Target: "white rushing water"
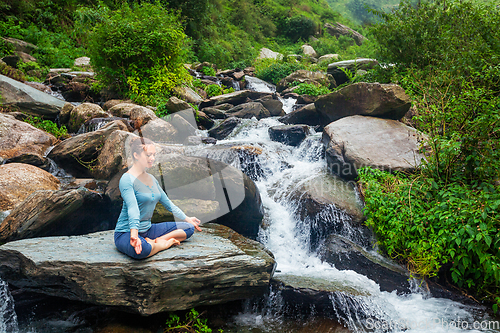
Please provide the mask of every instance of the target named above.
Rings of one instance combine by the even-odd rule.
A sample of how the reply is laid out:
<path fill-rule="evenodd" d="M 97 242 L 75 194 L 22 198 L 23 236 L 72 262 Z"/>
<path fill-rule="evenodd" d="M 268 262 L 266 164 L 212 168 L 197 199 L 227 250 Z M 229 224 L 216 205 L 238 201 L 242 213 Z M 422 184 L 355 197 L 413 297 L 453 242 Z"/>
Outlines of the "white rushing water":
<path fill-rule="evenodd" d="M 413 282 L 412 293 L 399 295 L 395 291 L 391 293 L 380 290 L 379 285 L 365 276 L 350 270 L 340 270 L 321 260 L 315 251 L 311 250 L 309 225 L 296 216 L 297 202 L 290 199 L 290 193 L 297 189 L 308 180 L 320 175 L 327 175 L 327 166 L 322 154 L 321 133 L 313 133 L 298 147 L 287 146 L 270 140 L 268 129 L 272 126 L 282 125 L 275 117 L 258 120 L 254 119 L 245 120 L 227 139 L 218 141 L 217 146 L 229 143 L 243 143 L 259 146 L 264 150 L 258 160 L 264 172 L 264 176 L 257 179 L 256 184 L 259 189 L 265 211 L 264 223 L 267 227 L 261 229 L 259 239 L 274 255 L 277 262 L 277 270 L 275 276 L 288 275 L 326 280 L 342 289 L 355 290 L 366 296 L 347 296 L 343 293 L 331 293 L 332 307 L 343 325 L 353 332 L 454 332 L 469 330 L 476 332 L 500 332 L 496 327 L 499 323 L 485 317 L 481 309 L 463 305 L 451 300 L 431 297 Z M 236 323 L 246 327 L 251 326 L 263 331 L 272 332 L 276 329 L 277 314 L 283 306 L 278 295 L 271 293 L 266 311 L 249 309 L 235 318 Z M 334 224 L 344 224 L 344 236 L 348 238 L 356 232 L 344 221 L 345 217 L 338 212 L 337 216 L 322 216 L 331 219 Z M 249 87 L 254 90 L 265 92 L 274 92 L 273 88 L 252 78 Z M 289 113 L 294 102 L 288 99 L 284 104 L 285 113 Z M 346 182 L 338 186 L 348 186 Z"/>
<path fill-rule="evenodd" d="M 11 333 L 18 332 L 17 316 L 14 310 L 14 301 L 8 289 L 7 283 L 0 279 L 0 333 Z"/>

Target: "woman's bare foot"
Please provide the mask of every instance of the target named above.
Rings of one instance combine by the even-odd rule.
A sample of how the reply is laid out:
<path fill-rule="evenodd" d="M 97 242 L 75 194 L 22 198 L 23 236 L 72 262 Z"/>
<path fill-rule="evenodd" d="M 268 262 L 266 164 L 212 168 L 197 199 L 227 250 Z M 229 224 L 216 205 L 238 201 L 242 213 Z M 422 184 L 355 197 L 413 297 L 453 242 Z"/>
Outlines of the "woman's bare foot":
<path fill-rule="evenodd" d="M 164 249 L 167 249 L 171 247 L 171 246 L 175 246 L 180 244 L 180 242 L 174 238 L 173 238 L 166 240 L 160 238 L 156 238 L 158 239 L 155 239 L 155 243 L 161 246 L 163 250 Z"/>

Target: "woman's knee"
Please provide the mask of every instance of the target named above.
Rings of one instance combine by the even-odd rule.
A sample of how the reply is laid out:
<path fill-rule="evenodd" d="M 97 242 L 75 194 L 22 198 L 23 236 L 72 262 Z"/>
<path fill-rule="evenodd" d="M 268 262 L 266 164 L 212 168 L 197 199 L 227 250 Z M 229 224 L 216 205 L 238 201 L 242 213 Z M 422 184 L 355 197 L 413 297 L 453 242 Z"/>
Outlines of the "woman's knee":
<path fill-rule="evenodd" d="M 129 234 L 127 235 L 123 235 L 115 239 L 115 244 L 118 250 L 123 253 L 135 259 L 143 259 L 149 256 L 150 252 L 151 254 L 152 246 L 145 239 L 141 238 L 142 244 L 142 251 L 138 255 L 135 251 L 135 248 L 130 245 L 130 238 Z"/>
<path fill-rule="evenodd" d="M 186 239 L 190 238 L 193 235 L 194 231 L 194 227 L 191 223 L 183 222 L 177 222 L 177 227 L 178 229 L 182 229 L 186 234 Z"/>

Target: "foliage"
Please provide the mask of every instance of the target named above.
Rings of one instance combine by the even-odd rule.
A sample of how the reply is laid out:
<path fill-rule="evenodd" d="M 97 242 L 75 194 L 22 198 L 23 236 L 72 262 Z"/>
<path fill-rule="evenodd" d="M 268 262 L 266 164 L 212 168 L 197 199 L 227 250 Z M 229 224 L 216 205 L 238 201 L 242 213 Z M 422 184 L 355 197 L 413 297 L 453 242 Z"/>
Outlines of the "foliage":
<path fill-rule="evenodd" d="M 448 266 L 452 281 L 459 286 L 475 291 L 490 301 L 500 303 L 500 213 L 500 187 L 485 183 L 468 184 L 457 182 L 445 184 L 423 174 L 415 176 L 393 175 L 387 172 L 368 168 L 359 169 L 359 174 L 366 205 L 364 211 L 367 218 L 367 225 L 373 227 L 378 237 L 378 242 L 390 257 L 406 262 L 411 270 L 421 276 L 435 276 L 443 265 Z"/>
<path fill-rule="evenodd" d="M 397 10 L 391 13 L 374 11 L 384 20 L 373 28 L 373 33 L 379 44 L 379 51 L 382 58 L 389 62 L 414 65 L 420 68 L 432 66 L 466 74 L 481 68 L 486 61 L 489 65 L 499 63 L 500 53 L 500 11 L 495 4 L 468 0 L 464 1 L 452 1 L 440 0 L 419 2 L 419 6 L 412 6 L 411 2 L 407 0 L 402 2 Z"/>
<path fill-rule="evenodd" d="M 216 70 L 212 67 L 207 66 L 203 66 L 202 71 L 206 76 L 216 76 Z"/>
<path fill-rule="evenodd" d="M 305 69 L 305 65 L 298 63 L 293 60 L 289 61 L 283 60 L 263 59 L 255 62 L 255 75 L 262 80 L 276 84 L 282 79 L 294 72 L 300 69 Z"/>
<path fill-rule="evenodd" d="M 202 319 L 200 318 L 203 313 L 198 313 L 194 308 L 185 314 L 185 321 L 181 321 L 180 317 L 174 313 L 170 313 L 169 319 L 167 319 L 166 324 L 167 328 L 163 332 L 182 333 L 190 333 L 188 332 L 197 333 L 211 333 L 212 329 L 207 326 L 207 319 Z M 223 329 L 219 329 L 218 332 L 222 333 Z"/>
<path fill-rule="evenodd" d="M 315 34 L 316 30 L 316 27 L 313 20 L 304 16 L 294 16 L 286 19 L 282 25 L 281 32 L 293 42 L 296 42 L 300 40 L 306 41 L 310 36 Z"/>
<path fill-rule="evenodd" d="M 23 72 L 19 70 L 9 66 L 4 63 L 0 63 L 0 74 L 4 75 L 18 81 L 24 81 L 27 79 L 26 78 Z"/>
<path fill-rule="evenodd" d="M 59 128 L 55 123 L 49 120 L 45 120 L 42 118 L 35 116 L 33 116 L 29 115 L 28 117 L 24 119 L 24 121 L 39 129 L 43 130 L 53 135 L 57 138 L 66 138 L 70 137 L 67 130 L 65 126 L 63 125 Z"/>
<path fill-rule="evenodd" d="M 301 83 L 297 85 L 298 87 L 293 92 L 298 94 L 301 95 L 306 94 L 304 95 L 316 96 L 323 95 L 331 93 L 331 92 L 327 87 L 323 86 L 319 86 L 319 87 L 313 84 L 303 83 Z"/>
<path fill-rule="evenodd" d="M 174 87 L 191 80 L 191 77 L 183 65 L 183 43 L 187 40 L 177 16 L 169 12 L 158 4 L 143 3 L 132 10 L 126 3 L 120 9 L 113 12 L 104 20 L 95 26 L 89 39 L 89 51 L 93 67 L 101 81 L 105 84 L 114 86 L 120 91 L 139 103 L 156 105 L 170 97 Z"/>

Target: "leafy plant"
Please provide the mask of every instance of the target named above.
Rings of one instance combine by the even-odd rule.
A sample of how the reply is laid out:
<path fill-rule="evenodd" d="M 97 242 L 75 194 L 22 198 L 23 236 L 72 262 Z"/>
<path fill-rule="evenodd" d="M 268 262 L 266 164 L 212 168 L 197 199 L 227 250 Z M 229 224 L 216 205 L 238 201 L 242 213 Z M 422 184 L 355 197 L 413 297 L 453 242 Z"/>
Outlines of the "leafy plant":
<path fill-rule="evenodd" d="M 306 69 L 305 65 L 295 62 L 289 62 L 277 60 L 269 59 L 263 59 L 255 63 L 255 75 L 262 80 L 276 84 L 282 79 L 294 72 L 300 69 Z"/>
<path fill-rule="evenodd" d="M 59 128 L 55 123 L 49 120 L 45 120 L 42 118 L 35 116 L 33 116 L 29 115 L 28 117 L 23 120 L 35 127 L 45 131 L 53 135 L 57 138 L 67 138 L 69 137 L 68 132 L 65 126 L 63 125 Z"/>
<path fill-rule="evenodd" d="M 166 322 L 167 327 L 163 332 L 182 333 L 186 333 L 190 332 L 197 333 L 211 333 L 212 329 L 207 326 L 207 319 L 200 319 L 204 312 L 200 314 L 194 308 L 186 313 L 184 322 L 180 319 L 181 318 L 172 312 L 169 317 Z M 222 328 L 217 331 L 221 333 L 223 332 Z"/>
<path fill-rule="evenodd" d="M 177 16 L 171 13 L 158 4 L 143 3 L 131 9 L 126 3 L 118 10 L 113 12 L 105 19 L 96 25 L 89 39 L 89 48 L 92 65 L 103 84 L 115 86 L 118 90 L 141 104 L 157 105 L 171 96 L 173 87 L 190 82 L 191 77 L 183 65 L 184 61 L 183 46 L 186 36 Z"/>
<path fill-rule="evenodd" d="M 202 71 L 206 76 L 216 76 L 216 71 L 213 67 L 207 66 L 203 66 Z"/>
<path fill-rule="evenodd" d="M 7 76 L 15 80 L 20 81 L 24 81 L 27 79 L 26 78 L 23 72 L 19 70 L 9 66 L 6 64 L 2 62 L 1 64 L 0 62 L 0 74 Z"/>
<path fill-rule="evenodd" d="M 294 90 L 294 93 L 301 95 L 306 94 L 304 95 L 316 96 L 323 95 L 331 93 L 331 92 L 327 87 L 323 86 L 317 86 L 313 84 L 303 83 L 301 83 L 297 85 L 299 87 Z"/>

